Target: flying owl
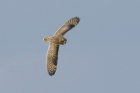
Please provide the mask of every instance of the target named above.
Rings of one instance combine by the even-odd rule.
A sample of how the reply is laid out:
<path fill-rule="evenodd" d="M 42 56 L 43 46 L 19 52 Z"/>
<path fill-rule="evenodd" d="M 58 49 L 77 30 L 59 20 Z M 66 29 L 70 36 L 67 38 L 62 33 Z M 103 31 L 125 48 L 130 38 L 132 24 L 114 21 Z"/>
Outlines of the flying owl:
<path fill-rule="evenodd" d="M 50 76 L 54 75 L 56 71 L 57 67 L 58 53 L 59 49 L 59 45 L 63 45 L 66 44 L 67 40 L 67 39 L 63 37 L 65 33 L 72 29 L 73 28 L 79 23 L 80 19 L 79 17 L 74 17 L 72 18 L 63 24 L 55 33 L 52 37 L 47 37 L 43 38 L 44 43 L 45 42 L 49 42 L 49 45 L 47 53 L 47 58 L 46 62 L 48 73 Z"/>

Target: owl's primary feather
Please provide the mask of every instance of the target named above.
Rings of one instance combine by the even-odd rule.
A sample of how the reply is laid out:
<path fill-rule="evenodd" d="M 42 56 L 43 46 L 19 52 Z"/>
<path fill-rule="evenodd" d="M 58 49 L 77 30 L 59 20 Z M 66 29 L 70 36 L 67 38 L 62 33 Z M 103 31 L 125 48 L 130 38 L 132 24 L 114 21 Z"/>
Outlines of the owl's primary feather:
<path fill-rule="evenodd" d="M 50 38 L 46 37 L 44 39 L 45 42 L 50 42 L 47 54 L 47 63 L 46 61 L 47 66 L 48 74 L 52 76 L 53 75 L 55 74 L 57 67 L 58 53 L 59 49 L 59 45 L 63 43 L 62 42 L 66 42 L 66 41 L 66 39 L 63 38 L 63 35 L 74 27 L 79 23 L 80 19 L 79 17 L 74 17 L 72 18 L 63 24 L 56 32 L 53 37 Z M 61 39 L 65 40 L 61 42 L 60 42 Z"/>
<path fill-rule="evenodd" d="M 54 35 L 62 35 L 62 36 L 67 32 L 77 25 L 79 23 L 80 19 L 79 17 L 74 17 L 72 18 L 66 22 L 58 29 Z"/>

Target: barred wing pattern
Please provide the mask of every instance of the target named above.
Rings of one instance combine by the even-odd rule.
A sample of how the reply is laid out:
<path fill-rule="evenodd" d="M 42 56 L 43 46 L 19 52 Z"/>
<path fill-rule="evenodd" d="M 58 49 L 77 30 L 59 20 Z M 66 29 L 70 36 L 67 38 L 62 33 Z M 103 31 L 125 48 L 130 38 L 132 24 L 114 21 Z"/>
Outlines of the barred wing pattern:
<path fill-rule="evenodd" d="M 46 62 L 47 66 L 48 74 L 51 76 L 55 74 L 57 67 L 58 53 L 59 49 L 59 45 L 57 44 L 55 44 L 48 40 L 48 42 L 50 42 L 47 55 L 47 64 Z M 79 23 L 80 19 L 79 17 L 74 17 L 72 18 L 65 23 L 55 32 L 54 36 L 57 36 L 59 39 L 60 35 L 62 36 L 67 32 L 77 25 Z M 54 38 L 53 36 L 52 39 Z M 56 40 L 57 42 L 57 39 Z"/>
<path fill-rule="evenodd" d="M 46 62 L 47 66 L 48 74 L 52 76 L 53 75 L 55 74 L 57 67 L 58 53 L 59 49 L 59 45 L 51 43 L 49 45 L 47 56 L 47 64 Z"/>
<path fill-rule="evenodd" d="M 58 29 L 54 35 L 62 35 L 62 36 L 67 32 L 77 25 L 79 23 L 80 19 L 79 17 L 74 17 L 72 18 L 65 23 Z"/>

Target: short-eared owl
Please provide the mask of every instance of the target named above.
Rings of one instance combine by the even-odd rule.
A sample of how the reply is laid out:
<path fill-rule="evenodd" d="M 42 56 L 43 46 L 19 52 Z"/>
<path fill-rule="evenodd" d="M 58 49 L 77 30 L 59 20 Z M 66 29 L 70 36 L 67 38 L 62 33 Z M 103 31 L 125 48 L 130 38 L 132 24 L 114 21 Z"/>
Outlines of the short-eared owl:
<path fill-rule="evenodd" d="M 58 53 L 59 49 L 59 45 L 63 45 L 66 44 L 67 40 L 67 39 L 63 37 L 65 33 L 72 29 L 74 27 L 79 23 L 80 19 L 79 17 L 74 17 L 72 18 L 62 25 L 55 33 L 52 37 L 46 37 L 42 40 L 44 40 L 44 42 L 49 42 L 49 45 L 47 55 L 47 60 L 46 62 L 48 73 L 50 76 L 54 75 L 56 71 L 57 67 Z"/>

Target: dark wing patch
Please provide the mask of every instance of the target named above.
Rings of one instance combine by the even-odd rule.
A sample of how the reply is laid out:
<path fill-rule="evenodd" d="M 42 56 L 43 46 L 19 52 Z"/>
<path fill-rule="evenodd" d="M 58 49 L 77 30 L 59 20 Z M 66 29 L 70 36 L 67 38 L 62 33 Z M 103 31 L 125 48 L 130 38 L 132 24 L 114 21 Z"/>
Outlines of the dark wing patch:
<path fill-rule="evenodd" d="M 52 76 L 53 75 L 55 74 L 57 67 L 58 53 L 59 49 L 59 45 L 51 43 L 49 45 L 47 56 L 47 64 L 46 62 L 47 66 L 48 74 Z"/>
<path fill-rule="evenodd" d="M 72 18 L 65 23 L 58 29 L 54 35 L 62 35 L 62 36 L 67 32 L 77 25 L 79 23 L 80 19 L 79 17 L 74 17 Z"/>

